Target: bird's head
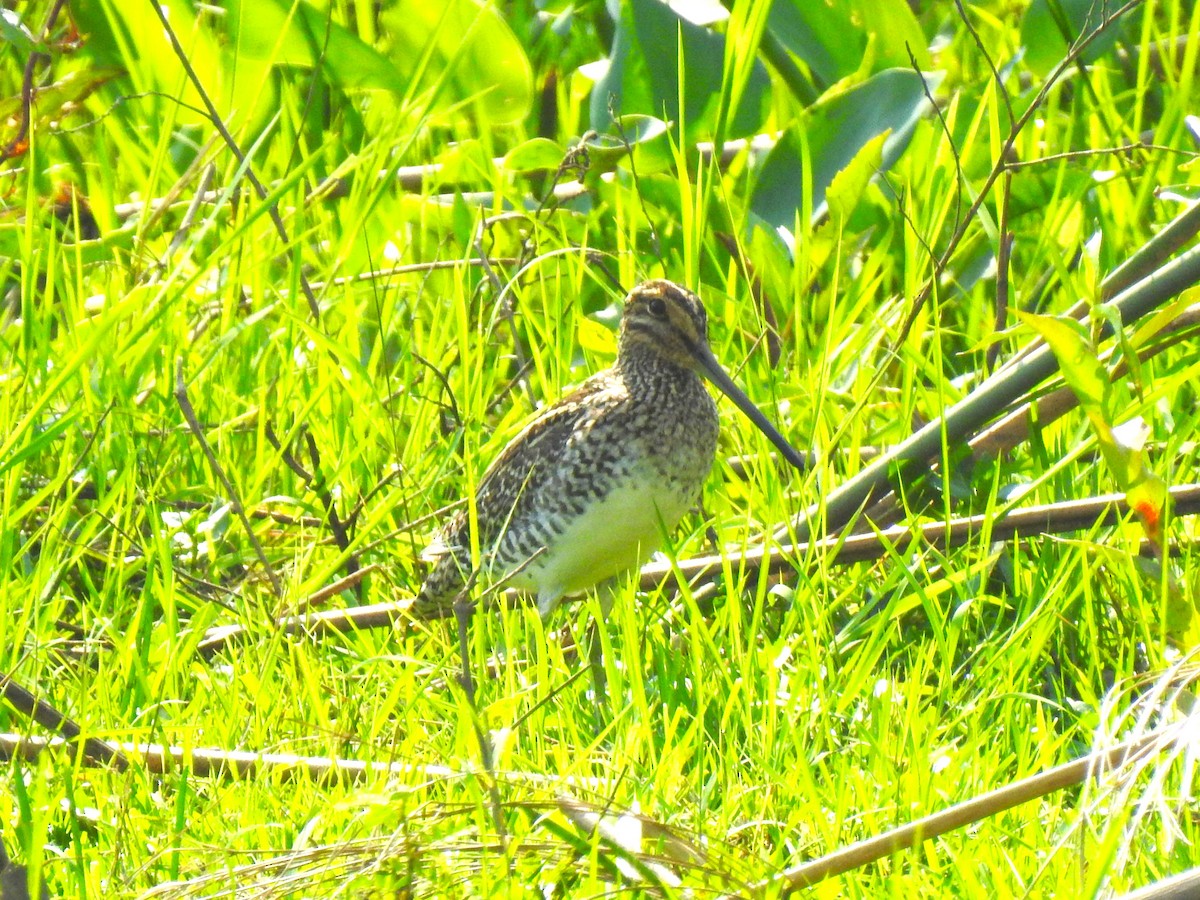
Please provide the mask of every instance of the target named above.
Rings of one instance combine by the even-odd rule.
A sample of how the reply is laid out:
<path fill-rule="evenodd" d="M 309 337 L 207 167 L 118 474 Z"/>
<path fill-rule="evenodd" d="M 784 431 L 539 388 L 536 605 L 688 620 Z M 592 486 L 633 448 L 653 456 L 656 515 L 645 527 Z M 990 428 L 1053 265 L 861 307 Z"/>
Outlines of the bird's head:
<path fill-rule="evenodd" d="M 650 280 L 636 286 L 626 298 L 619 341 L 619 355 L 636 350 L 649 351 L 680 367 L 706 375 L 705 359 L 712 356 L 708 346 L 706 311 L 699 297 L 685 288 L 666 280 Z"/>
<path fill-rule="evenodd" d="M 651 280 L 638 285 L 629 294 L 625 302 L 622 325 L 618 343 L 618 362 L 636 355 L 655 357 L 703 376 L 736 404 L 768 438 L 788 461 L 801 470 L 807 466 L 804 456 L 798 453 L 734 383 L 720 365 L 709 346 L 706 311 L 699 297 L 691 291 L 667 280 Z"/>

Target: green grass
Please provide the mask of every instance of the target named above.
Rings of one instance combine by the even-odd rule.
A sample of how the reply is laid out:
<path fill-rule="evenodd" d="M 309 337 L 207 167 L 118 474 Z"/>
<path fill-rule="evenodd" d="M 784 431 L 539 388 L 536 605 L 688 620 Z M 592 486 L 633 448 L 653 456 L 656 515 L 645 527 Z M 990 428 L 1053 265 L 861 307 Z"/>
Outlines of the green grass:
<path fill-rule="evenodd" d="M 265 896 L 521 895 L 594 896 L 613 889 L 718 895 L 1172 720 L 1174 699 L 1147 687 L 1183 650 L 1168 613 L 1196 601 L 1195 521 L 1181 515 L 1167 527 L 1180 552 L 1164 568 L 1140 557 L 1137 522 L 995 542 L 986 531 L 951 549 L 917 546 L 846 565 L 811 547 L 778 579 L 759 578 L 738 556 L 808 510 L 819 535 L 823 499 L 860 470 L 870 448 L 889 448 L 973 392 L 993 340 L 1007 358 L 1034 338 L 1012 315 L 994 332 L 995 275 L 988 270 L 1001 224 L 1014 235 L 1010 304 L 1060 314 L 1148 241 L 1197 194 L 1189 114 L 1197 39 L 1182 5 L 1146 4 L 1121 53 L 1055 81 L 1039 117 L 1014 142 L 1017 160 L 1120 146 L 1149 131 L 1151 149 L 1052 160 L 1004 174 L 955 246 L 953 229 L 1003 151 L 1010 119 L 985 58 L 950 4 L 935 4 L 918 22 L 928 38 L 942 29 L 940 116 L 925 116 L 884 180 L 861 188 L 844 217 L 795 223 L 796 258 L 750 221 L 752 182 L 744 156 L 720 172 L 688 150 L 639 148 L 639 171 L 587 176 L 587 194 L 563 208 L 534 211 L 548 176 L 518 176 L 490 162 L 538 133 L 536 111 L 511 122 L 438 69 L 402 96 L 266 71 L 252 114 L 217 101 L 271 197 L 255 199 L 242 166 L 197 111 L 198 95 L 154 53 L 121 49 L 124 74 L 101 84 L 74 114 L 43 98 L 28 147 L 4 164 L 0 243 L 0 670 L 103 740 L 386 762 L 408 767 L 355 780 L 269 764 L 242 776 L 180 768 L 157 775 L 133 753 L 126 772 L 85 763 L 62 749 L 3 763 L 0 842 L 59 896 L 135 896 L 180 879 L 154 896 L 227 896 L 261 882 Z M 626 577 L 602 634 L 612 711 L 602 709 L 564 626 L 583 642 L 597 600 L 566 605 L 547 628 L 524 606 L 475 617 L 469 637 L 478 708 L 457 688 L 458 644 L 452 622 L 411 622 L 311 640 L 271 625 L 360 564 L 378 567 L 321 605 L 348 608 L 410 598 L 422 581 L 421 551 L 449 506 L 463 499 L 534 409 L 610 363 L 620 296 L 600 266 L 626 286 L 661 274 L 699 289 L 709 309 L 714 352 L 773 420 L 820 461 L 803 475 L 772 462 L 767 441 L 723 401 L 719 459 L 698 507 L 671 538 L 670 558 L 724 553 L 721 578 L 642 591 Z M 816 896 L 1100 896 L 1200 864 L 1190 762 L 1160 752 L 1138 776 L 1053 793 L 811 889 Z M 898 485 L 900 521 L 917 523 L 1116 491 L 1085 416 L 1072 411 L 1002 456 L 971 459 L 957 445 Z M 1149 468 L 1170 485 L 1198 481 L 1195 331 L 1117 382 L 1111 419 L 1147 418 Z M 555 61 L 553 140 L 565 147 L 587 128 L 586 80 L 573 69 L 606 53 L 602 10 L 581 7 L 569 38 L 541 29 L 525 7 L 509 13 L 539 85 Z M 1006 6 L 971 8 L 981 44 L 1002 65 L 1021 42 Z M 765 353 L 766 316 L 716 231 L 737 235 L 779 322 L 781 361 Z M 178 370 L 207 442 L 250 517 L 252 542 L 175 395 Z M 56 46 L 45 72 L 96 74 L 108 51 L 95 30 L 87 52 Z M 384 172 L 457 156 L 464 169 L 405 193 Z M 796 126 L 805 107 L 774 74 L 765 132 Z M 49 201 L 64 181 L 85 196 L 101 237 Z M 1021 66 L 1006 83 L 1019 115 L 1045 77 Z M 564 797 L 611 816 L 617 838 L 595 839 Z M 197 652 L 209 629 L 233 624 L 247 634 L 209 659 Z M 15 707 L 0 706 L 0 733 L 49 736 Z M 256 92 L 185 40 L 201 74 Z M 339 283 L 334 279 L 433 260 L 460 265 Z M 207 163 L 216 195 L 180 230 Z M 4 97 L 19 97 L 22 59 L 0 62 Z M 123 215 L 121 205 L 172 197 L 162 215 Z M 675 844 L 644 824 L 639 845 L 629 810 L 666 827 Z M 351 525 L 346 549 L 329 526 L 329 506 Z M 935 274 L 933 293 L 901 334 L 924 283 Z M 329 197 L 309 193 L 334 173 L 345 180 Z M 349 29 L 361 4 L 339 4 L 335 18 Z M 321 284 L 315 321 L 300 282 Z M 1150 65 L 1150 49 L 1169 40 L 1167 64 Z M 49 5 L 21 13 L 36 32 Z M 493 191 L 485 205 L 453 193 Z M 282 587 L 277 597 L 254 543 Z M 479 734 L 496 754 L 488 771 Z"/>

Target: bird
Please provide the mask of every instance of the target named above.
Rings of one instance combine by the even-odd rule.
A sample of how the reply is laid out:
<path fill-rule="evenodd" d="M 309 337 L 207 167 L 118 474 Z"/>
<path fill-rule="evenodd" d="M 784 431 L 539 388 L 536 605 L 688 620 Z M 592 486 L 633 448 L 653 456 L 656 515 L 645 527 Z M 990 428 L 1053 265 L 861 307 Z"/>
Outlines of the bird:
<path fill-rule="evenodd" d="M 697 294 L 669 280 L 655 279 L 636 285 L 625 298 L 614 366 L 589 377 L 581 386 L 535 416 L 485 471 L 473 499 L 481 571 L 492 581 L 507 578 L 507 586 L 535 595 L 544 622 L 565 597 L 576 595 L 646 562 L 697 501 L 715 460 L 719 426 L 717 405 L 703 384 L 706 379 L 734 402 L 792 464 L 802 469 L 805 461 L 725 373 L 709 347 L 706 309 Z M 433 564 L 413 604 L 418 613 L 446 612 L 473 582 L 471 513 L 461 508 L 436 535 L 423 557 Z"/>

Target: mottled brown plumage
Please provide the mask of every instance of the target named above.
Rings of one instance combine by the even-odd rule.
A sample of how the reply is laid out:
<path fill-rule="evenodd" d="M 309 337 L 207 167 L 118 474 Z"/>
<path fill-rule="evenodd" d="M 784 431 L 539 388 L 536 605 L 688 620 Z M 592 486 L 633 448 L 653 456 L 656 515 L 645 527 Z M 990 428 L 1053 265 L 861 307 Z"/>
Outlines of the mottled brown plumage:
<path fill-rule="evenodd" d="M 706 313 L 697 295 L 666 280 L 640 284 L 626 298 L 615 366 L 591 377 L 578 389 L 542 412 L 514 439 L 488 469 L 478 487 L 476 502 L 482 568 L 491 579 L 525 566 L 510 582 L 511 587 L 537 593 L 541 615 L 548 616 L 563 596 L 574 594 L 646 561 L 696 500 L 714 461 L 718 432 L 717 407 L 701 381 L 702 372 L 756 421 L 778 447 L 791 449 L 720 369 L 708 348 Z M 418 611 L 447 607 L 462 589 L 471 570 L 470 516 L 464 509 L 447 524 L 426 555 L 435 562 L 416 601 Z"/>

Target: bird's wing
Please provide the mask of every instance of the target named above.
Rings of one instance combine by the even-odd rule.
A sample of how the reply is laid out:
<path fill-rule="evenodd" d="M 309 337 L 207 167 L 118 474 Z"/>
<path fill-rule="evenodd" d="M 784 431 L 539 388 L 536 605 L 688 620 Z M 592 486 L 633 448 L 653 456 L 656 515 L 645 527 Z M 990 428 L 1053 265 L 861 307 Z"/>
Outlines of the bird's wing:
<path fill-rule="evenodd" d="M 522 506 L 521 498 L 535 496 L 543 483 L 553 477 L 555 469 L 561 467 L 573 439 L 631 401 L 623 388 L 608 381 L 593 378 L 536 416 L 507 446 L 488 468 L 477 487 L 476 505 L 481 526 L 490 526 L 480 536 L 484 545 L 494 540 L 504 528 L 510 515 L 516 514 Z M 427 556 L 434 557 L 469 546 L 469 510 L 462 509 L 448 522 L 426 552 Z"/>
<path fill-rule="evenodd" d="M 548 481 L 570 475 L 573 457 L 572 446 L 577 439 L 631 402 L 623 387 L 608 380 L 592 379 L 540 414 L 512 441 L 486 471 L 477 491 L 477 505 L 481 523 L 485 521 L 491 526 L 481 537 L 486 543 L 495 539 L 506 526 L 509 516 L 518 516 L 525 507 L 527 498 L 535 497 Z"/>
<path fill-rule="evenodd" d="M 481 547 L 490 547 L 513 521 L 520 519 L 549 481 L 571 477 L 575 469 L 585 462 L 574 448 L 576 440 L 632 402 L 621 383 L 598 376 L 587 381 L 576 390 L 539 414 L 515 437 L 486 471 L 476 491 L 476 505 Z M 422 601 L 434 604 L 454 595 L 464 584 L 464 575 L 470 568 L 470 512 L 462 508 L 445 525 L 422 556 L 435 564 L 421 593 Z"/>

